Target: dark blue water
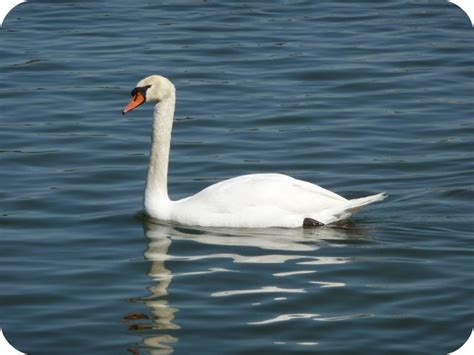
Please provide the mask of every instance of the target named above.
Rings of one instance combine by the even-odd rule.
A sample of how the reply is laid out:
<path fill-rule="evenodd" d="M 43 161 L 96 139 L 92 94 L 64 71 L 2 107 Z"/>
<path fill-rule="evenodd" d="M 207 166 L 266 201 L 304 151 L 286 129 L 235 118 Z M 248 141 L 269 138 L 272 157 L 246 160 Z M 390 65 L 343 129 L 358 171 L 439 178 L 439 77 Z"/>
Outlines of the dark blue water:
<path fill-rule="evenodd" d="M 49 1 L 31 0 L 11 12 L 0 32 L 0 324 L 11 343 L 27 354 L 197 354 L 201 353 L 442 354 L 456 350 L 467 338 L 473 325 L 474 257 L 473 253 L 474 143 L 474 30 L 464 12 L 443 0 L 335 1 Z M 136 81 L 151 74 L 163 74 L 175 82 L 178 98 L 170 165 L 169 190 L 173 199 L 185 196 L 223 179 L 248 173 L 281 172 L 318 184 L 350 198 L 386 191 L 390 198 L 365 210 L 342 228 L 243 230 L 188 228 L 154 223 L 142 214 L 142 199 L 148 161 L 152 109 L 145 106 L 124 118 L 120 114 Z"/>

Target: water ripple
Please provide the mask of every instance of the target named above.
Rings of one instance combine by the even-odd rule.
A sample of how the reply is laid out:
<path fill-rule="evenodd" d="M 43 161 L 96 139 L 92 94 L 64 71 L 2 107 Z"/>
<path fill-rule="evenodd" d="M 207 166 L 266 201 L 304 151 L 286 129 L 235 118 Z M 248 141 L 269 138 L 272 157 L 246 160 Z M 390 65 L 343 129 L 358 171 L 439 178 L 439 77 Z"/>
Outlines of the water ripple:
<path fill-rule="evenodd" d="M 283 315 L 280 315 L 272 319 L 264 320 L 265 321 L 250 322 L 247 324 L 257 325 L 261 325 L 274 323 L 279 322 L 285 322 L 294 319 L 313 319 L 320 316 L 319 314 L 287 314 Z"/>
<path fill-rule="evenodd" d="M 303 289 L 289 289 L 281 288 L 273 286 L 265 286 L 258 289 L 238 290 L 224 291 L 212 293 L 211 296 L 216 297 L 232 296 L 239 295 L 249 294 L 270 293 L 303 293 L 307 292 Z"/>

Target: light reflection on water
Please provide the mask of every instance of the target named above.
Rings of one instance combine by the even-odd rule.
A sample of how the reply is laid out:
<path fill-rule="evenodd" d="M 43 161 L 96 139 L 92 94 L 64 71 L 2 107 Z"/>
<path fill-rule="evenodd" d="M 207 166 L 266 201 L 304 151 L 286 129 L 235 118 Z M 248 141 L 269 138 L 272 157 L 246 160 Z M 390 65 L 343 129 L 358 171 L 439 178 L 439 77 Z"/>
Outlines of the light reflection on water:
<path fill-rule="evenodd" d="M 150 295 L 132 301 L 143 302 L 149 310 L 151 324 L 134 325 L 129 323 L 132 329 L 151 329 L 154 334 L 144 336 L 142 340 L 143 347 L 153 354 L 173 353 L 173 345 L 179 341 L 176 331 L 181 328 L 175 319 L 179 309 L 173 305 L 173 300 L 169 293 L 172 282 L 179 283 L 183 278 L 220 273 L 233 273 L 241 271 L 218 267 L 209 267 L 205 270 L 197 270 L 191 263 L 203 260 L 216 260 L 229 259 L 234 263 L 263 264 L 284 264 L 291 261 L 300 269 L 278 272 L 271 275 L 277 279 L 283 279 L 303 274 L 316 276 L 307 284 L 316 284 L 322 287 L 344 287 L 344 282 L 317 281 L 318 265 L 334 265 L 350 263 L 352 258 L 345 257 L 317 256 L 321 247 L 340 246 L 341 242 L 353 240 L 371 240 L 366 231 L 350 227 L 343 227 L 308 229 L 208 229 L 184 227 L 162 223 L 148 218 L 143 218 L 143 229 L 148 241 L 148 246 L 144 253 L 145 258 L 150 264 L 148 275 L 152 281 L 152 285 L 146 288 Z M 263 285 L 257 288 L 247 288 L 243 284 L 241 288 L 208 293 L 209 297 L 235 297 L 262 294 L 267 301 L 286 301 L 285 294 L 307 293 L 306 288 L 287 288 L 274 285 Z M 216 246 L 224 249 L 240 247 L 242 251 L 253 249 L 259 250 L 258 255 L 246 255 L 222 252 L 209 254 L 184 255 L 175 249 L 172 254 L 170 251 L 172 244 L 178 241 Z M 321 321 L 334 321 L 356 317 L 361 315 L 347 315 L 336 317 L 323 317 L 319 314 L 311 313 L 291 313 L 289 314 L 275 314 L 273 318 L 246 322 L 252 326 L 262 326 L 273 323 L 289 322 L 295 319 L 309 319 Z M 188 272 L 174 272 L 165 265 L 171 261 L 183 263 Z M 317 342 L 307 342 L 301 345 L 317 345 Z M 257 301 L 254 306 L 262 303 Z"/>

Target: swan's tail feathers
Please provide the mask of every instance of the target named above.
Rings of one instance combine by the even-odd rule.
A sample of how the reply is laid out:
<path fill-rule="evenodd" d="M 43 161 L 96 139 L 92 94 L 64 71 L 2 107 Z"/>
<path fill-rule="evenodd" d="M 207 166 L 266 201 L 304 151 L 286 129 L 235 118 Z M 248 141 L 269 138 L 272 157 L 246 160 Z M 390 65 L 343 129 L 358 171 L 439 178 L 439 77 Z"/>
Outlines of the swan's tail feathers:
<path fill-rule="evenodd" d="M 367 205 L 372 203 L 382 201 L 388 196 L 385 192 L 361 198 L 353 199 L 348 202 L 350 202 L 349 207 L 346 211 L 351 213 L 355 213 L 363 207 Z"/>
<path fill-rule="evenodd" d="M 388 196 L 386 193 L 380 193 L 375 195 L 349 200 L 347 204 L 334 210 L 325 211 L 327 212 L 319 216 L 318 221 L 319 221 L 325 224 L 330 224 L 346 220 L 350 218 L 352 214 L 358 211 L 367 205 L 372 203 L 381 201 Z"/>

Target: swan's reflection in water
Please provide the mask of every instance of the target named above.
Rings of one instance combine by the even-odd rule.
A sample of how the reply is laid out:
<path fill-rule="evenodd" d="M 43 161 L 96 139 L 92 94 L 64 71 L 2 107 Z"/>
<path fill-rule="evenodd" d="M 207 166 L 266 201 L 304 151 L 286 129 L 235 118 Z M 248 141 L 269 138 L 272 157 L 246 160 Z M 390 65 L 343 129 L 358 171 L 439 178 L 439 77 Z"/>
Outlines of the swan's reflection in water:
<path fill-rule="evenodd" d="M 129 329 L 140 331 L 153 332 L 153 335 L 145 335 L 142 340 L 142 347 L 146 349 L 151 355 L 164 354 L 168 354 L 173 352 L 172 344 L 178 340 L 175 336 L 163 333 L 172 330 L 179 329 L 179 327 L 174 321 L 175 315 L 178 310 L 170 306 L 168 299 L 168 288 L 172 280 L 173 276 L 171 271 L 165 267 L 166 256 L 172 241 L 171 237 L 173 229 L 170 226 L 155 224 L 145 220 L 143 224 L 144 233 L 149 239 L 147 248 L 144 254 L 145 258 L 150 262 L 150 267 L 148 275 L 152 280 L 153 284 L 146 289 L 150 292 L 147 296 L 133 299 L 132 302 L 142 302 L 149 308 L 150 316 L 138 313 L 129 313 L 124 318 L 129 325 Z M 134 354 L 139 354 L 138 350 L 133 347 L 128 350 Z M 155 258 L 149 257 L 151 255 L 157 256 Z"/>
<path fill-rule="evenodd" d="M 316 265 L 349 263 L 350 257 L 334 256 L 318 256 L 318 248 L 343 246 L 358 240 L 369 240 L 365 231 L 359 230 L 350 225 L 336 228 L 301 229 L 209 229 L 185 227 L 159 223 L 144 217 L 143 222 L 144 232 L 149 241 L 144 256 L 151 264 L 148 274 L 153 281 L 153 285 L 148 287 L 149 295 L 136 300 L 145 304 L 149 309 L 149 316 L 128 315 L 130 329 L 144 332 L 141 346 L 151 354 L 164 354 L 173 352 L 173 346 L 177 341 L 180 327 L 175 320 L 178 309 L 172 307 L 168 295 L 168 289 L 174 276 L 186 276 L 219 272 L 240 271 L 217 267 L 219 262 L 212 259 L 232 259 L 234 263 L 279 264 L 292 260 L 299 270 L 282 271 L 279 267 L 277 272 L 270 274 L 275 279 L 279 279 L 285 284 L 284 278 L 290 276 L 297 279 L 300 275 L 316 273 Z M 221 291 L 210 292 L 209 297 L 230 297 L 247 294 L 270 293 L 281 296 L 291 293 L 306 293 L 306 288 L 290 288 L 266 285 L 256 289 L 229 289 Z M 165 266 L 167 261 L 189 262 L 207 260 L 214 266 L 204 270 L 196 270 L 188 265 L 186 273 L 174 273 Z M 199 243 L 202 247 L 195 255 L 177 255 L 177 249 L 170 253 L 170 247 L 173 241 L 181 241 L 187 243 Z M 252 325 L 297 318 L 317 318 L 317 314 L 304 314 L 280 315 L 276 314 L 274 319 L 246 323 Z M 346 284 L 342 282 L 318 281 L 312 280 L 307 283 L 324 287 L 341 287 Z M 203 254 L 201 250 L 208 250 L 205 245 L 220 246 L 218 253 L 214 247 L 211 253 Z M 248 248 L 254 251 L 249 255 L 243 255 L 242 248 Z M 187 249 L 186 254 L 199 248 Z M 277 296 L 274 300 L 285 299 Z M 143 318 L 148 318 L 144 324 Z"/>

